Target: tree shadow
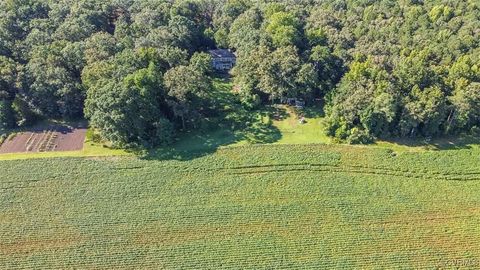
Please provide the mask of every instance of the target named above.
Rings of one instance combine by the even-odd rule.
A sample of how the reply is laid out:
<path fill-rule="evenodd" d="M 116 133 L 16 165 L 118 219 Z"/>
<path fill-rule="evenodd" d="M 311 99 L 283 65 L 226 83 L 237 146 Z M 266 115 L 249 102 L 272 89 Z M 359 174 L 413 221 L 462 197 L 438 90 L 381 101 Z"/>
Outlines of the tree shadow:
<path fill-rule="evenodd" d="M 301 110 L 302 114 L 307 118 L 321 118 L 325 117 L 324 106 L 324 102 L 325 101 L 317 99 L 319 100 L 316 100 L 309 106 L 302 109 Z"/>
<path fill-rule="evenodd" d="M 472 149 L 472 145 L 480 145 L 480 137 L 471 135 L 459 135 L 457 136 L 450 136 L 435 138 L 430 140 L 423 138 L 402 138 L 386 139 L 385 141 L 399 145 L 411 147 L 422 147 L 428 150 L 453 150 L 468 149 Z"/>
<path fill-rule="evenodd" d="M 282 135 L 280 131 L 277 127 L 268 124 L 260 123 L 256 123 L 241 132 L 241 137 L 250 143 L 256 144 L 260 144 L 273 143 L 281 139 Z"/>
<path fill-rule="evenodd" d="M 284 106 L 273 105 L 265 108 L 265 113 L 267 113 L 272 119 L 276 121 L 280 121 L 284 120 L 290 116 L 289 112 L 286 110 Z"/>
<path fill-rule="evenodd" d="M 259 144 L 272 143 L 281 139 L 282 135 L 279 129 L 271 124 L 270 117 L 271 109 L 256 111 L 241 110 L 229 112 L 220 120 L 209 127 L 181 134 L 172 145 L 149 150 L 141 158 L 151 160 L 178 160 L 185 161 L 195 159 L 216 152 L 220 147 L 242 142 L 254 144 Z"/>

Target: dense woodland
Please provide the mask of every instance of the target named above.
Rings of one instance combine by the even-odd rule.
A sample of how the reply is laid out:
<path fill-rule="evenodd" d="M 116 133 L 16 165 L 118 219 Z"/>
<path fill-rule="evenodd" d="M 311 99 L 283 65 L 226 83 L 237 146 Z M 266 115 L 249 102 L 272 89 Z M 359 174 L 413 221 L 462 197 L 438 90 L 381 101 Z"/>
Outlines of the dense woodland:
<path fill-rule="evenodd" d="M 367 143 L 377 138 L 400 137 L 427 137 L 478 131 L 480 127 L 480 3 L 476 0 L 455 1 L 451 0 L 306 0 L 292 1 L 206 0 L 105 0 L 2 0 L 0 4 L 0 129 L 30 125 L 43 118 L 70 119 L 87 118 L 103 138 L 119 146 L 139 145 L 150 146 L 169 143 L 175 133 L 199 128 L 203 119 L 221 114 L 213 92 L 212 79 L 215 75 L 210 66 L 209 48 L 229 48 L 237 54 L 237 65 L 232 71 L 235 92 L 244 109 L 255 110 L 286 97 L 302 97 L 309 103 L 318 100 L 324 100 L 328 135 L 349 143 Z"/>

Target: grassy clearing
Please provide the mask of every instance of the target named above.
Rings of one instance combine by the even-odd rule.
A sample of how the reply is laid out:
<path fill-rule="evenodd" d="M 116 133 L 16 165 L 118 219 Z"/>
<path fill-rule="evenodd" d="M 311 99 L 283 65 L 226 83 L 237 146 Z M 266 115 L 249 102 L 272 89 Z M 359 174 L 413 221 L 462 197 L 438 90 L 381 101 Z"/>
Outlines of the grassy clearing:
<path fill-rule="evenodd" d="M 238 146 L 253 144 L 332 144 L 332 140 L 324 133 L 324 114 L 320 103 L 300 111 L 285 105 L 268 106 L 259 111 L 247 111 L 239 104 L 237 99 L 232 93 L 233 85 L 229 79 L 221 77 L 214 80 L 215 90 L 213 94 L 225 112 L 222 120 L 227 119 L 231 121 L 220 121 L 220 126 L 216 125 L 203 131 L 190 133 L 179 138 L 176 144 L 168 148 L 162 148 L 154 153 L 162 152 L 167 156 L 173 155 L 179 157 L 190 155 L 188 151 L 199 152 L 203 151 L 209 153 L 215 152 L 219 147 Z M 359 147 L 368 147 L 388 149 L 398 152 L 422 152 L 432 150 L 447 150 L 480 148 L 480 138 L 469 136 L 458 136 L 436 139 L 427 142 L 423 139 L 394 139 L 387 141 L 378 140 L 375 144 Z M 306 124 L 299 123 L 299 115 L 305 116 Z M 249 123 L 245 128 L 241 123 Z"/>
<path fill-rule="evenodd" d="M 184 159 L 212 153 L 223 147 L 232 147 L 256 144 L 332 144 L 331 139 L 324 134 L 324 118 L 321 105 L 308 107 L 300 112 L 291 107 L 282 105 L 276 106 L 268 106 L 261 110 L 253 111 L 245 110 L 232 92 L 233 85 L 229 78 L 224 76 L 215 78 L 213 82 L 215 91 L 212 92 L 212 100 L 216 100 L 216 105 L 222 108 L 224 114 L 216 118 L 208 119 L 207 126 L 198 131 L 189 132 L 181 135 L 172 146 L 160 148 L 150 152 L 147 156 L 165 158 Z M 480 138 L 464 136 L 463 137 L 443 138 L 427 142 L 422 139 L 409 139 L 385 141 L 379 141 L 374 144 L 363 147 L 390 149 L 396 152 L 421 152 L 431 150 L 446 150 L 480 148 Z M 15 154 L 0 154 L 0 160 L 57 157 L 82 157 L 103 156 L 134 155 L 122 150 L 111 149 L 100 143 L 95 143 L 87 140 L 82 151 Z M 299 115 L 305 115 L 306 123 L 299 123 Z"/>
<path fill-rule="evenodd" d="M 181 160 L 150 156 L 148 160 L 129 157 L 105 158 L 63 158 L 0 162 L 0 267 L 4 269 L 125 268 L 164 269 L 311 269 L 340 268 L 344 269 L 449 268 L 452 261 L 459 260 L 477 269 L 480 256 L 480 149 L 467 149 L 396 154 L 387 149 L 325 145 L 262 145 L 222 148 L 211 154 L 186 156 Z"/>
<path fill-rule="evenodd" d="M 305 113 L 297 111 L 291 107 L 287 106 L 280 106 L 280 109 L 285 110 L 285 119 L 273 120 L 272 126 L 277 127 L 281 134 L 281 138 L 274 143 L 281 144 L 302 144 L 321 143 L 326 144 L 331 143 L 331 139 L 325 135 L 323 117 L 316 114 L 309 113 L 316 110 L 321 111 L 321 109 L 316 107 L 307 108 Z M 301 114 L 305 114 L 305 123 L 300 123 L 299 119 Z"/>

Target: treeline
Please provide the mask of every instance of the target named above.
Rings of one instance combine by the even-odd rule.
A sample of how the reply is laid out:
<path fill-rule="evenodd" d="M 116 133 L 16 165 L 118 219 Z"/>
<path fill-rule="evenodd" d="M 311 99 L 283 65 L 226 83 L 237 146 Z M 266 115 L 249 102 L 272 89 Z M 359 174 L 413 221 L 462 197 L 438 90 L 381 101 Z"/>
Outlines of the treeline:
<path fill-rule="evenodd" d="M 427 137 L 473 131 L 477 133 L 480 122 L 480 48 L 480 10 L 479 1 L 431 1 L 411 0 L 409 1 L 351 1 L 346 5 L 325 4 L 323 9 L 317 9 L 315 13 L 320 13 L 318 27 L 325 29 L 330 45 L 344 61 L 348 71 L 342 78 L 339 84 L 327 97 L 328 134 L 338 139 L 356 143 L 369 142 L 378 137 L 411 137 L 422 136 Z"/>
<path fill-rule="evenodd" d="M 474 130 L 480 125 L 480 31 L 480 7 L 478 1 L 364 0 L 285 1 L 215 0 L 111 0 L 107 1 L 85 0 L 8 0 L 0 2 L 0 129 L 31 124 L 39 117 L 58 118 L 87 117 L 103 138 L 122 146 L 138 144 L 149 146 L 170 142 L 175 131 L 197 128 L 205 116 L 218 114 L 212 91 L 212 72 L 207 49 L 228 48 L 237 53 L 237 65 L 233 70 L 235 89 L 244 107 L 254 109 L 287 97 L 303 97 L 308 103 L 317 98 L 324 99 L 328 134 L 342 141 L 365 143 L 379 137 L 402 136 L 434 136 Z"/>

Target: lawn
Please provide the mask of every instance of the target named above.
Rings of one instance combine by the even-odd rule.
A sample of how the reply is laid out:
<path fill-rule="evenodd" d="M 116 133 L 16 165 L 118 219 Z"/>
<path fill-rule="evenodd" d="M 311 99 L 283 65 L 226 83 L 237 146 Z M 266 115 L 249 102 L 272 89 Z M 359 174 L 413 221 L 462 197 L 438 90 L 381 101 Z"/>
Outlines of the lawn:
<path fill-rule="evenodd" d="M 324 133 L 324 117 L 321 103 L 317 101 L 302 110 L 295 109 L 294 107 L 280 104 L 268 106 L 257 110 L 247 110 L 239 103 L 238 98 L 232 91 L 233 85 L 228 77 L 224 76 L 213 79 L 214 90 L 211 94 L 212 100 L 216 99 L 216 105 L 222 109 L 225 113 L 216 117 L 205 119 L 205 126 L 197 130 L 185 132 L 178 135 L 174 144 L 168 147 L 163 147 L 150 151 L 146 156 L 158 156 L 181 159 L 185 157 L 198 155 L 204 153 L 213 153 L 223 147 L 232 147 L 256 144 L 332 144 L 331 139 Z M 435 139 L 426 143 L 423 139 L 393 139 L 389 141 L 379 141 L 367 147 L 390 149 L 396 152 L 419 152 L 423 151 L 471 148 L 480 148 L 480 138 L 469 136 L 458 136 L 456 137 Z M 0 154 L 0 160 L 57 157 L 81 157 L 134 155 L 126 151 L 118 149 L 112 149 L 101 143 L 97 143 L 87 139 L 82 151 L 72 151 L 37 153 Z M 301 116 L 305 117 L 305 124 L 299 121 Z"/>
<path fill-rule="evenodd" d="M 325 135 L 324 128 L 324 121 L 323 117 L 316 114 L 310 116 L 308 112 L 315 110 L 321 111 L 321 109 L 317 107 L 308 108 L 304 110 L 300 111 L 295 109 L 290 106 L 281 105 L 279 108 L 285 110 L 286 116 L 284 119 L 278 120 L 273 120 L 272 125 L 277 128 L 282 134 L 281 138 L 274 143 L 283 144 L 300 144 L 323 143 L 331 143 L 331 139 Z M 299 122 L 300 115 L 306 115 L 304 124 Z M 301 112 L 306 110 L 307 113 Z"/>
<path fill-rule="evenodd" d="M 0 161 L 0 269 L 212 269 L 372 269 L 453 268 L 457 266 L 480 267 L 480 149 L 396 153 L 388 149 L 327 145 L 287 145 L 280 144 L 221 148 L 213 152 L 191 152 L 179 158 L 153 155 L 146 157 L 58 158 Z"/>

